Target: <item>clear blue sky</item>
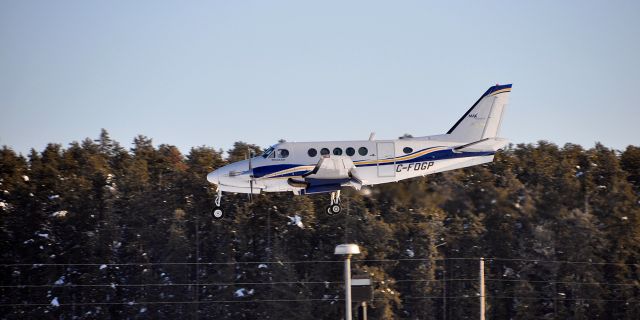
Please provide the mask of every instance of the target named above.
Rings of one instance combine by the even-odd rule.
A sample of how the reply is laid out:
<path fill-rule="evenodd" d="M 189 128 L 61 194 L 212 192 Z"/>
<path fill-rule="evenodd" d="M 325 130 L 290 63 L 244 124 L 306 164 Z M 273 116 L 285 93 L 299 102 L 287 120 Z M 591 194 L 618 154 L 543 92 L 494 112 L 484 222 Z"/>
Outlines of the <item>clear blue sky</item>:
<path fill-rule="evenodd" d="M 227 149 L 238 139 L 265 146 L 282 138 L 292 141 L 364 139 L 374 130 L 379 138 L 394 138 L 406 133 L 421 135 L 444 133 L 491 84 L 513 83 L 513 90 L 501 134 L 516 143 L 548 140 L 561 145 L 570 141 L 590 148 L 596 140 L 617 149 L 640 143 L 640 1 L 466 1 L 462 2 L 424 1 L 201 1 L 1 1 L 0 6 L 0 143 L 25 154 L 32 146 L 40 151 L 49 142 L 67 144 L 88 137 L 96 138 L 103 127 L 127 149 L 136 134 L 145 134 L 157 143 L 173 144 L 186 153 L 193 146 L 205 145 Z"/>

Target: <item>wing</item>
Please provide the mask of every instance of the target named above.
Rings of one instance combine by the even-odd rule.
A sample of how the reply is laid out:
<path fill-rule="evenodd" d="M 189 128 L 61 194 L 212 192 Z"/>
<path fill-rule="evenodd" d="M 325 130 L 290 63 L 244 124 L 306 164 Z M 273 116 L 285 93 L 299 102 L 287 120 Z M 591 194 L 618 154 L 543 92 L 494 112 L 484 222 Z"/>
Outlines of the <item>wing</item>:
<path fill-rule="evenodd" d="M 362 185 L 361 181 L 356 177 L 355 170 L 355 166 L 349 156 L 332 156 L 330 157 L 322 157 L 313 169 L 309 172 L 302 175 L 302 179 L 288 179 L 289 185 L 297 188 L 301 188 L 305 194 L 318 193 L 337 191 L 343 186 L 350 186 L 359 189 Z"/>

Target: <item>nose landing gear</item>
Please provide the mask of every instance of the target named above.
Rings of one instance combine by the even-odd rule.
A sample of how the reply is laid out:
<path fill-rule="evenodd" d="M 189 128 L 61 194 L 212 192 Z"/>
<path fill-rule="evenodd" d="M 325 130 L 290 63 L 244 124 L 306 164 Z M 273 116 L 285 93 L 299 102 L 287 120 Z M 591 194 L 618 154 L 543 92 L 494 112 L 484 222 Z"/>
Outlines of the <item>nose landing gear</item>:
<path fill-rule="evenodd" d="M 326 209 L 327 213 L 330 215 L 338 214 L 340 213 L 342 209 L 340 205 L 340 190 L 336 191 L 331 193 L 331 203 Z"/>
<path fill-rule="evenodd" d="M 223 209 L 222 211 L 221 204 L 222 192 L 218 187 L 216 196 L 214 202 L 215 200 L 215 206 L 211 212 L 212 217 L 215 219 L 219 219 L 223 218 L 224 214 Z"/>

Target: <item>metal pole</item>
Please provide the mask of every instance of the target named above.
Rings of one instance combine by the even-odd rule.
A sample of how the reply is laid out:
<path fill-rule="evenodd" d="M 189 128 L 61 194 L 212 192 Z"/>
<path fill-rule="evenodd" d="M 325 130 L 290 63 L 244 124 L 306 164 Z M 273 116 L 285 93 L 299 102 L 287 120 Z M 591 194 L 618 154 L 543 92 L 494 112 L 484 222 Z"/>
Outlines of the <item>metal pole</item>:
<path fill-rule="evenodd" d="M 351 303 L 351 286 L 350 263 L 350 259 L 351 255 L 346 255 L 345 258 L 344 272 L 345 282 L 345 320 L 352 320 Z"/>
<path fill-rule="evenodd" d="M 482 256 L 480 259 L 480 313 L 480 320 L 485 320 L 485 291 L 484 270 L 484 259 Z"/>
<path fill-rule="evenodd" d="M 367 320 L 367 303 L 368 302 L 364 301 L 362 303 L 362 318 L 363 320 Z"/>
<path fill-rule="evenodd" d="M 446 260 L 443 259 L 443 320 L 446 320 L 447 314 L 447 291 L 446 266 Z"/>
<path fill-rule="evenodd" d="M 197 213 L 194 215 L 195 219 L 195 225 L 196 259 L 196 273 L 195 278 L 196 276 L 195 283 L 195 298 L 194 296 L 195 304 L 195 320 L 199 320 L 199 291 L 200 287 L 199 280 L 199 262 L 200 264 L 199 255 L 199 221 Z"/>

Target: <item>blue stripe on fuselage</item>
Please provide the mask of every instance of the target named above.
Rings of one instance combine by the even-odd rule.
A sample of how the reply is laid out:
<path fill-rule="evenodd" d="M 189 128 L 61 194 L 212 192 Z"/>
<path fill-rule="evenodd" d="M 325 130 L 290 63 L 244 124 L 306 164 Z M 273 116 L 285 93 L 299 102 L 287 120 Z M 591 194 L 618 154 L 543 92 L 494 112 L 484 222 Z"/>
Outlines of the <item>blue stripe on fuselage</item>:
<path fill-rule="evenodd" d="M 456 153 L 449 149 L 432 152 L 412 159 L 390 163 L 386 163 L 381 165 L 400 164 L 411 163 L 429 161 L 434 161 L 469 157 L 486 156 L 495 154 L 495 151 L 479 152 L 466 152 Z M 375 166 L 379 165 L 377 163 L 371 164 L 357 165 L 357 167 Z"/>
<path fill-rule="evenodd" d="M 466 152 L 456 153 L 451 150 L 453 149 L 447 149 L 432 152 L 412 159 L 401 161 L 385 163 L 380 165 L 389 165 L 413 163 L 419 162 L 444 160 L 460 158 L 484 156 L 494 155 L 495 151 L 479 152 Z M 255 178 L 260 178 L 273 173 L 301 166 L 309 166 L 314 164 L 278 164 L 276 165 L 272 165 L 257 167 L 253 169 L 253 174 Z M 312 170 L 300 170 L 278 175 L 269 178 L 278 178 L 290 176 L 299 176 Z M 370 164 L 356 165 L 358 167 L 377 166 L 377 163 Z"/>
<path fill-rule="evenodd" d="M 264 166 L 253 168 L 253 174 L 255 178 L 260 178 L 266 175 L 300 166 L 306 166 L 301 164 L 278 164 L 272 165 Z M 277 177 L 291 176 L 296 175 L 300 175 L 301 172 L 305 173 L 311 170 L 305 170 L 301 171 L 296 171 L 276 176 Z"/>

